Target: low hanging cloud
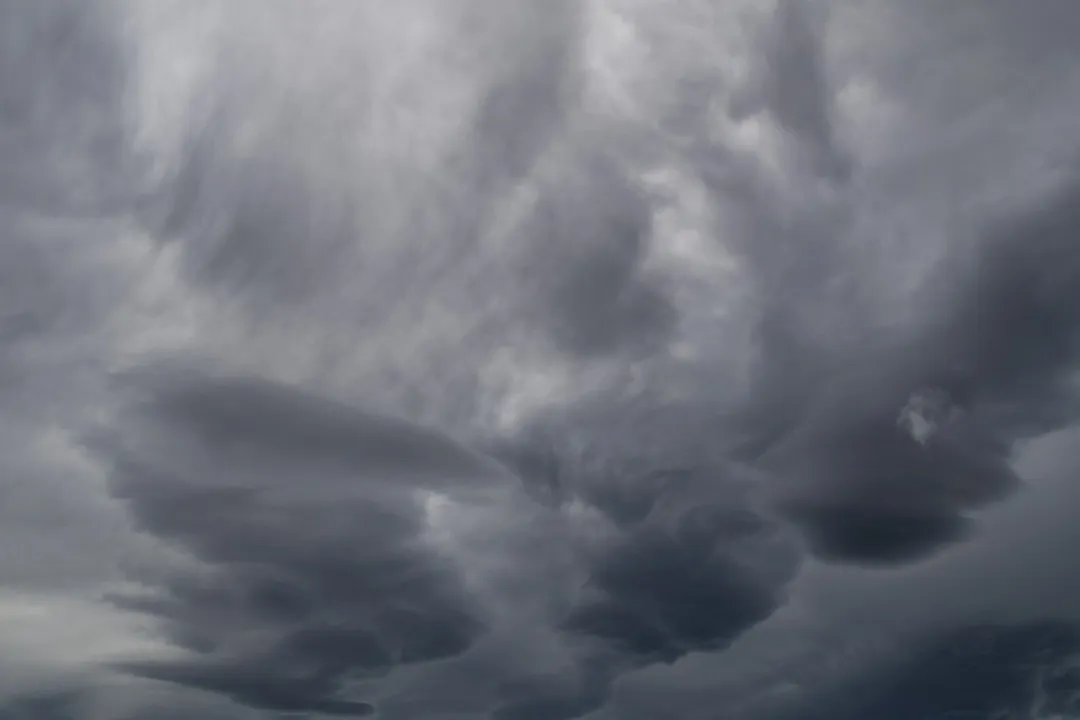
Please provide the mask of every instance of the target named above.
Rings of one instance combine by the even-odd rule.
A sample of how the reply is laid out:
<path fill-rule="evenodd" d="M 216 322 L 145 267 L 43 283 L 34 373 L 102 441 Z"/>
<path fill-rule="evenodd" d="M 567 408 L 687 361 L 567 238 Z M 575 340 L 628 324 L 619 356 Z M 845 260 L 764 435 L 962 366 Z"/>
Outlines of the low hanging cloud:
<path fill-rule="evenodd" d="M 1014 443 L 1070 422 L 1077 408 L 1069 380 L 1077 365 L 1075 301 L 1074 180 L 1069 174 L 1050 195 L 1002 206 L 968 230 L 974 237 L 944 251 L 908 302 L 930 313 L 887 325 L 864 312 L 865 290 L 851 242 L 853 215 L 850 199 L 862 169 L 845 164 L 836 129 L 836 92 L 826 79 L 816 12 L 800 4 L 780 3 L 761 72 L 733 109 L 737 118 L 758 111 L 773 121 L 796 149 L 813 157 L 805 189 L 778 189 L 758 167 L 729 154 L 701 164 L 703 178 L 717 195 L 732 203 L 736 244 L 763 295 L 758 338 L 762 357 L 755 374 L 759 389 L 729 431 L 744 438 L 737 452 L 772 475 L 770 494 L 779 513 L 803 529 L 811 551 L 829 561 L 884 564 L 917 560 L 971 535 L 975 510 L 1009 496 L 1021 483 L 1009 465 Z M 818 174 L 834 189 L 822 193 L 811 188 Z M 821 162 L 848 169 L 838 175 L 822 171 Z"/>
<path fill-rule="evenodd" d="M 563 625 L 570 631 L 604 639 L 622 651 L 648 660 L 671 661 L 690 651 L 722 648 L 747 628 L 768 617 L 778 605 L 776 590 L 754 578 L 752 573 L 720 553 L 661 535 L 653 536 L 646 530 L 637 533 L 603 559 L 593 573 L 590 582 L 593 598 L 585 601 L 571 612 Z"/>
<path fill-rule="evenodd" d="M 1065 717 L 1076 712 L 1080 678 L 1074 665 L 1080 645 L 1080 631 L 1074 623 L 1053 619 L 1017 625 L 976 625 L 939 632 L 918 642 L 916 647 L 847 683 L 832 696 L 811 700 L 806 708 L 773 716 L 814 720 L 877 717 L 889 719 L 917 717 L 932 720 L 954 717 Z"/>
<path fill-rule="evenodd" d="M 165 371 L 131 382 L 144 388 L 119 423 L 95 436 L 91 444 L 110 463 L 113 493 L 124 502 L 138 528 L 190 555 L 199 567 L 148 582 L 147 592 L 116 596 L 117 605 L 158 618 L 169 640 L 194 654 L 191 659 L 130 661 L 119 666 L 130 673 L 222 694 L 257 708 L 348 715 L 368 714 L 371 710 L 365 702 L 340 696 L 346 681 L 383 675 L 399 665 L 455 656 L 465 651 L 484 630 L 483 611 L 446 559 L 426 541 L 422 489 L 441 485 L 450 493 L 505 479 L 493 463 L 487 463 L 440 436 L 257 380 L 180 377 Z"/>
<path fill-rule="evenodd" d="M 0 6 L 0 517 L 5 552 L 0 560 L 0 718 L 99 720 L 372 716 L 384 719 L 771 718 L 1074 713 L 1077 581 L 1060 547 L 1072 541 L 1073 455 L 1080 325 L 1077 156 L 1076 4 L 1067 0 L 969 5 L 913 0 L 641 3 L 633 1 L 403 0 L 392 5 L 282 0 L 44 1 Z"/>
<path fill-rule="evenodd" d="M 855 361 L 868 367 L 838 370 L 787 437 L 771 449 L 765 464 L 775 463 L 782 480 L 778 498 L 784 513 L 808 529 L 811 545 L 826 557 L 889 561 L 919 555 L 966 536 L 967 514 L 989 502 L 1006 497 L 1021 483 L 1009 465 L 1013 443 L 1067 423 L 1075 416 L 1075 392 L 1069 378 L 1076 368 L 1080 323 L 1073 310 L 1078 254 L 1072 241 L 1075 197 L 1069 186 L 1056 197 L 1007 218 L 982 242 L 972 271 L 947 271 L 939 289 L 941 316 L 902 339 L 904 344 Z"/>
<path fill-rule="evenodd" d="M 496 627 L 499 599 L 469 584 L 469 572 L 434 541 L 425 498 L 445 497 L 505 512 L 490 496 L 522 491 L 519 479 L 502 466 L 435 433 L 264 381 L 158 368 L 119 380 L 130 399 L 111 423 L 90 436 L 89 444 L 109 465 L 113 493 L 129 511 L 138 529 L 188 555 L 196 563 L 134 576 L 146 589 L 112 595 L 115 606 L 154 618 L 170 643 L 188 655 L 182 659 L 137 659 L 115 665 L 133 675 L 220 694 L 256 709 L 352 716 L 373 713 L 375 705 L 349 694 L 350 683 L 378 680 L 406 667 L 463 658 Z M 722 648 L 773 612 L 782 601 L 782 587 L 795 567 L 789 559 L 781 570 L 762 568 L 779 531 L 746 506 L 735 482 L 726 487 L 701 474 L 670 479 L 644 518 L 623 530 L 603 530 L 609 523 L 592 521 L 603 538 L 577 546 L 576 573 L 587 581 L 580 593 L 530 582 L 532 595 L 550 595 L 547 632 L 567 643 L 583 684 L 559 701 L 539 688 L 504 694 L 496 717 L 574 717 L 602 703 L 609 683 L 626 669 L 675 660 L 688 652 Z M 531 556 L 518 555 L 513 572 L 525 578 L 543 570 L 545 554 L 558 554 L 574 537 L 540 536 Z M 533 515 L 557 511 L 529 499 Z M 515 542 L 496 534 L 492 542 Z"/>

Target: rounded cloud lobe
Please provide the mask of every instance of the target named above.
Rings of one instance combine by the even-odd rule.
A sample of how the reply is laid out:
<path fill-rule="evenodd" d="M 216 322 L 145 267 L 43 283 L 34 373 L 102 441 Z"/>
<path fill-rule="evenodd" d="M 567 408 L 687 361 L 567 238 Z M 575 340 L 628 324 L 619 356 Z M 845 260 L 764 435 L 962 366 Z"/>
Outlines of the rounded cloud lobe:
<path fill-rule="evenodd" d="M 482 617 L 451 566 L 423 541 L 423 505 L 414 497 L 431 479 L 468 485 L 496 471 L 439 436 L 365 415 L 262 382 L 181 380 L 175 388 L 158 388 L 110 432 L 116 441 L 98 437 L 93 443 L 111 462 L 114 494 L 123 501 L 140 529 L 178 546 L 204 567 L 149 582 L 148 593 L 115 597 L 120 606 L 159 617 L 168 636 L 196 655 L 192 660 L 129 662 L 123 668 L 136 674 L 218 692 L 258 708 L 342 715 L 369 714 L 368 704 L 336 698 L 345 680 L 383 675 L 396 665 L 447 658 L 467 650 L 482 629 Z"/>
<path fill-rule="evenodd" d="M 124 661 L 116 667 L 137 676 L 214 692 L 259 709 L 352 716 L 373 712 L 368 702 L 352 696 L 370 682 L 392 683 L 412 666 L 466 662 L 488 638 L 534 627 L 560 646 L 575 680 L 564 690 L 549 688 L 526 668 L 500 682 L 490 702 L 496 717 L 573 717 L 601 703 L 611 680 L 626 669 L 677 659 L 690 651 L 722 648 L 774 610 L 793 567 L 773 578 L 754 563 L 752 551 L 778 531 L 748 509 L 722 476 L 669 479 L 645 516 L 619 529 L 598 514 L 579 535 L 556 533 L 566 509 L 537 502 L 508 468 L 458 445 L 445 436 L 404 422 L 369 414 L 270 382 L 164 369 L 120 379 L 131 400 L 87 442 L 108 464 L 112 490 L 141 530 L 181 551 L 189 561 L 145 570 L 134 577 L 144 589 L 113 594 L 117 607 L 151 616 L 185 657 Z M 512 526 L 481 525 L 482 541 L 499 544 L 515 577 L 509 586 L 439 541 L 432 503 L 451 514 L 461 505 L 512 517 Z M 530 612 L 506 605 L 522 592 L 540 609 Z M 552 576 L 550 566 L 562 554 L 570 565 Z"/>
<path fill-rule="evenodd" d="M 924 2 L 669 2 L 663 13 L 634 0 L 547 3 L 409 0 L 384 8 L 326 0 L 212 3 L 51 0 L 0 9 L 0 384 L 9 403 L 0 412 L 0 529 L 6 546 L 28 549 L 1 559 L 0 628 L 45 627 L 55 607 L 73 608 L 68 631 L 0 633 L 0 655 L 27 656 L 26 684 L 0 687 L 0 718 L 307 717 L 453 718 L 698 717 L 876 717 L 1070 713 L 1076 619 L 1062 611 L 1075 587 L 1064 567 L 1059 601 L 1019 597 L 998 577 L 1051 585 L 1034 568 L 1066 524 L 1050 510 L 1071 466 L 1064 455 L 1032 473 L 1030 449 L 1076 422 L 1080 287 L 1074 116 L 1080 100 L 1072 3 L 1045 0 L 1022 13 L 1000 1 L 965 9 Z M 115 635 L 82 648 L 64 639 L 116 623 Z M 974 598 L 940 582 L 946 570 L 975 584 Z M 889 652 L 863 651 L 854 636 L 888 637 Z"/>

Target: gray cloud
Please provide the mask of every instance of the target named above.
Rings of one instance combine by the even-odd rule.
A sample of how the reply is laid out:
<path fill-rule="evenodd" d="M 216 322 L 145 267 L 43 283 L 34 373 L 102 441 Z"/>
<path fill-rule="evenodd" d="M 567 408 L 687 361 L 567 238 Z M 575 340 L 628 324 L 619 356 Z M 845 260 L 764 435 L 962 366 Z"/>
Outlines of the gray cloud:
<path fill-rule="evenodd" d="M 167 371 L 142 376 L 135 406 L 112 427 L 93 436 L 92 446 L 110 462 L 113 493 L 124 502 L 139 529 L 180 547 L 206 568 L 149 583 L 146 594 L 120 594 L 117 604 L 158 618 L 170 640 L 195 654 L 191 660 L 137 660 L 118 665 L 126 672 L 223 694 L 256 708 L 352 716 L 371 713 L 369 704 L 340 696 L 347 680 L 383 675 L 398 665 L 449 657 L 465 651 L 484 629 L 483 609 L 469 595 L 452 566 L 424 541 L 424 509 L 415 492 L 438 481 L 451 492 L 505 479 L 496 468 L 437 435 L 257 380 L 178 377 Z"/>
<path fill-rule="evenodd" d="M 706 433 L 678 434 L 679 421 L 703 431 L 711 420 L 700 415 L 672 417 L 667 407 L 621 407 L 616 402 L 578 406 L 573 416 L 559 415 L 552 425 L 536 424 L 519 440 L 523 444 L 495 450 L 517 472 L 539 501 L 566 509 L 584 503 L 614 528 L 601 543 L 585 547 L 587 580 L 557 624 L 560 630 L 580 645 L 578 681 L 558 712 L 540 696 L 529 705 L 542 717 L 571 717 L 598 709 L 610 699 L 611 685 L 626 673 L 657 664 L 669 665 L 690 654 L 723 651 L 756 625 L 770 617 L 785 603 L 787 586 L 798 570 L 802 555 L 792 535 L 765 511 L 754 490 L 757 476 L 725 461 Z M 638 442 L 624 446 L 626 425 L 645 431 Z"/>
<path fill-rule="evenodd" d="M 649 531 L 641 531 L 602 560 L 590 579 L 596 597 L 572 611 L 564 626 L 571 630 L 607 640 L 624 652 L 652 660 L 671 661 L 691 650 L 723 647 L 749 626 L 767 617 L 775 608 L 777 600 L 773 589 L 763 585 L 735 562 L 689 543 L 684 544 L 664 536 L 650 537 Z"/>
<path fill-rule="evenodd" d="M 931 2 L 697 3 L 554 3 L 406 0 L 391 7 L 277 0 L 223 4 L 46 1 L 0 9 L 0 536 L 1 717 L 64 718 L 374 716 L 384 718 L 845 717 L 1070 710 L 1077 579 L 1059 547 L 1072 542 L 1069 425 L 1076 423 L 1076 170 L 1076 10 L 1071 2 Z M 207 373 L 183 371 L 170 361 L 197 356 Z"/>
<path fill-rule="evenodd" d="M 1076 711 L 1076 698 L 1080 680 L 1073 665 L 1079 641 L 1074 623 L 1048 620 L 1019 626 L 971 626 L 944 631 L 920 643 L 918 647 L 848 683 L 846 687 L 797 711 L 773 716 L 814 720 L 818 718 L 932 718 L 1015 716 L 1065 716 Z"/>
<path fill-rule="evenodd" d="M 1013 442 L 1069 421 L 1075 409 L 1070 390 L 1059 381 L 1074 371 L 1076 325 L 1067 280 L 1074 262 L 1070 244 L 1072 180 L 1068 176 L 1051 197 L 1005 203 L 963 230 L 974 239 L 946 238 L 949 247 L 923 277 L 919 291 L 904 302 L 929 311 L 913 321 L 880 320 L 871 313 L 874 290 L 864 284 L 872 269 L 863 270 L 854 243 L 878 242 L 858 234 L 858 209 L 850 200 L 874 191 L 875 176 L 857 177 L 824 194 L 812 190 L 812 181 L 794 191 L 778 190 L 758 166 L 723 150 L 707 156 L 700 172 L 711 190 L 732 206 L 734 246 L 746 259 L 762 298 L 758 339 L 761 356 L 750 406 L 732 425 L 742 438 L 739 457 L 760 458 L 777 479 L 773 487 L 781 513 L 804 528 L 811 548 L 821 557 L 874 563 L 919 558 L 970 534 L 970 511 L 1007 494 L 1020 483 L 1007 465 Z M 737 117 L 763 106 L 781 127 L 822 156 L 835 152 L 835 97 L 809 9 L 782 4 L 756 92 L 736 99 Z"/>
<path fill-rule="evenodd" d="M 526 227 L 534 248 L 526 257 L 523 272 L 535 284 L 539 279 L 539 304 L 547 316 L 543 321 L 557 346 L 571 354 L 588 358 L 625 350 L 635 354 L 652 351 L 669 336 L 678 315 L 661 288 L 642 274 L 641 267 L 651 232 L 650 210 L 640 192 L 631 187 L 617 167 L 606 157 L 574 161 L 581 168 L 569 177 L 560 177 L 549 186 L 545 186 Z"/>
<path fill-rule="evenodd" d="M 435 490 L 465 499 L 491 491 L 514 490 L 517 480 L 499 466 L 434 433 L 255 379 L 206 376 L 167 369 L 137 373 L 127 380 L 131 401 L 113 424 L 91 435 L 90 444 L 109 463 L 113 492 L 126 506 L 138 528 L 189 553 L 203 568 L 135 576 L 147 590 L 112 595 L 116 606 L 155 618 L 171 643 L 191 654 L 189 660 L 128 660 L 115 666 L 134 675 L 218 693 L 255 708 L 358 716 L 373 711 L 366 701 L 347 698 L 348 683 L 382 679 L 406 666 L 467 657 L 490 627 L 493 597 L 473 595 L 462 583 L 463 573 L 427 541 L 420 491 Z M 795 559 L 778 528 L 748 508 L 745 485 L 702 472 L 669 477 L 644 514 L 598 546 L 579 550 L 580 571 L 589 581 L 576 599 L 560 599 L 560 589 L 530 581 L 527 592 L 551 595 L 554 627 L 569 645 L 577 679 L 560 691 L 528 672 L 502 680 L 492 706 L 496 717 L 575 717 L 603 703 L 610 681 L 628 668 L 674 660 L 688 652 L 721 648 L 776 610 Z M 526 577 L 543 569 L 543 554 L 556 553 L 571 538 L 538 537 L 549 546 L 526 549 L 514 571 Z M 610 513 L 600 493 L 597 507 Z"/>
<path fill-rule="evenodd" d="M 1066 187 L 1057 198 L 1005 220 L 981 243 L 971 273 L 943 270 L 939 317 L 901 340 L 904 345 L 871 357 L 872 370 L 842 370 L 790 436 L 772 451 L 770 462 L 797 469 L 780 471 L 797 487 L 780 491 L 786 512 L 810 530 L 811 542 L 826 555 L 905 555 L 908 541 L 914 554 L 964 536 L 965 512 L 1006 494 L 1019 483 L 1007 465 L 1012 442 L 1068 422 L 1076 410 L 1068 380 L 1077 363 L 1075 343 L 1078 328 L 1068 279 L 1076 263 L 1071 240 L 1072 190 Z"/>
<path fill-rule="evenodd" d="M 5 71 L 0 83 L 0 154 L 5 158 L 0 176 L 0 203 L 6 208 L 35 209 L 48 213 L 93 212 L 103 204 L 116 204 L 131 188 L 125 186 L 123 137 L 119 127 L 123 69 L 117 47 L 117 35 L 106 10 L 98 5 L 52 0 L 31 6 L 8 5 L 1 9 L 4 29 L 0 52 Z"/>
<path fill-rule="evenodd" d="M 0 708 L 0 716 L 6 720 L 22 720 L 30 718 L 42 718 L 42 720 L 59 720 L 74 717 L 78 706 L 78 698 L 76 694 L 70 693 L 61 693 L 54 695 L 45 695 L 23 698 L 7 703 L 5 707 Z"/>
<path fill-rule="evenodd" d="M 736 96 L 730 110 L 738 117 L 763 109 L 767 110 L 805 153 L 811 168 L 820 176 L 843 182 L 851 171 L 851 160 L 838 144 L 839 140 L 834 124 L 834 91 L 829 86 L 821 37 L 822 27 L 819 16 L 823 11 L 819 5 L 785 1 L 777 4 L 774 21 L 769 28 L 760 76 L 752 86 Z"/>

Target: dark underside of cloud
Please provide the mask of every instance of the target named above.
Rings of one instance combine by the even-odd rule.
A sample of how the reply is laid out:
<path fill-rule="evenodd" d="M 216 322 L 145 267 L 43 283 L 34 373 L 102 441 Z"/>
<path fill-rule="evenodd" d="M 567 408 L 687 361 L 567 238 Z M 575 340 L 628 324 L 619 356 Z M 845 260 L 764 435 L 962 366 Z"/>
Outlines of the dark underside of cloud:
<path fill-rule="evenodd" d="M 869 671 L 809 707 L 779 717 L 802 720 L 855 720 L 861 718 L 940 720 L 959 718 L 1031 717 L 1035 718 L 1072 717 L 1080 708 L 1080 673 L 1075 665 L 1080 647 L 1080 629 L 1068 622 L 1050 620 L 1020 625 L 982 625 L 949 630 L 921 643 L 897 661 Z"/>
<path fill-rule="evenodd" d="M 396 666 L 448 657 L 464 652 L 484 628 L 480 616 L 448 563 L 421 542 L 422 510 L 409 493 L 433 481 L 467 485 L 498 475 L 497 469 L 438 435 L 259 381 L 155 376 L 127 416 L 91 442 L 112 464 L 112 485 L 140 529 L 187 552 L 204 567 L 195 571 L 146 580 L 147 592 L 115 597 L 117 605 L 157 617 L 170 640 L 193 654 L 187 661 L 134 661 L 120 666 L 129 673 L 222 694 L 259 709 L 353 716 L 371 713 L 368 703 L 337 697 L 347 680 L 383 675 Z"/>
<path fill-rule="evenodd" d="M 422 510 L 414 494 L 427 488 L 453 495 L 521 485 L 517 477 L 440 435 L 264 381 L 161 370 L 138 374 L 125 382 L 132 400 L 114 423 L 91 436 L 89 443 L 111 466 L 112 487 L 141 530 L 189 554 L 200 567 L 152 572 L 137 578 L 147 589 L 113 596 L 116 606 L 154 617 L 171 642 L 188 653 L 186 660 L 133 660 L 116 666 L 127 673 L 223 695 L 257 709 L 353 716 L 373 711 L 366 701 L 347 697 L 348 683 L 386 677 L 400 668 L 464 655 L 487 631 L 482 599 L 470 596 L 456 571 L 423 538 Z M 577 599 L 553 621 L 564 640 L 576 646 L 577 689 L 556 692 L 526 677 L 509 685 L 492 712 L 506 718 L 570 718 L 602 704 L 610 680 L 626 669 L 675 660 L 689 652 L 721 649 L 776 610 L 795 564 L 776 527 L 746 508 L 737 485 L 719 476 L 673 474 L 605 546 L 584 552 L 579 559 L 588 579 Z M 775 544 L 779 550 L 779 568 L 754 567 Z M 553 513 L 551 506 L 528 499 L 536 512 Z M 556 548 L 564 539 L 550 536 L 543 541 Z"/>
<path fill-rule="evenodd" d="M 614 533 L 602 546 L 575 551 L 587 579 L 569 606 L 551 618 L 555 634 L 572 645 L 572 683 L 555 689 L 527 674 L 506 685 L 489 707 L 496 718 L 571 718 L 603 705 L 614 679 L 628 670 L 722 649 L 777 610 L 798 564 L 797 553 L 768 507 L 802 530 L 810 550 L 827 561 L 863 564 L 911 563 L 970 535 L 970 512 L 1010 494 L 1020 482 L 1008 464 L 1011 442 L 1065 421 L 1070 415 L 1052 401 L 1073 358 L 1076 317 L 1058 308 L 1069 305 L 1076 252 L 1062 239 L 1070 205 L 1052 206 L 1062 219 L 1017 220 L 1018 231 L 992 246 L 985 261 L 946 292 L 955 310 L 942 328 L 921 329 L 904 347 L 856 371 L 832 370 L 799 411 L 792 427 L 751 464 L 771 478 L 765 507 L 753 500 L 758 494 L 710 444 L 670 449 L 675 467 L 635 467 L 633 449 L 613 463 L 612 426 L 582 426 L 572 417 L 558 416 L 538 446 L 533 434 L 502 442 L 522 449 L 501 453 L 512 472 L 436 433 L 261 380 L 151 371 L 128 382 L 132 404 L 91 444 L 112 463 L 112 486 L 141 530 L 190 554 L 201 568 L 143 579 L 147 592 L 115 598 L 116 605 L 156 617 L 170 640 L 191 655 L 185 660 L 137 660 L 116 666 L 127 673 L 220 694 L 252 709 L 351 716 L 374 713 L 378 704 L 352 695 L 352 685 L 391 676 L 400 669 L 465 656 L 491 630 L 484 598 L 471 596 L 459 571 L 426 542 L 419 490 L 463 495 L 521 483 L 537 513 L 557 513 L 571 502 L 584 502 L 610 521 Z M 593 447 L 571 453 L 571 440 L 590 437 Z M 1001 671 L 957 668 L 954 673 Z"/>
<path fill-rule="evenodd" d="M 591 582 L 599 597 L 573 610 L 565 621 L 565 628 L 609 641 L 623 652 L 648 659 L 671 662 L 689 651 L 722 648 L 747 628 L 768 617 L 778 604 L 775 590 L 761 584 L 739 565 L 720 554 L 662 535 L 652 536 L 646 531 L 630 537 L 626 544 L 605 557 L 594 571 Z"/>
<path fill-rule="evenodd" d="M 986 241 L 986 249 L 969 270 L 946 270 L 941 291 L 944 313 L 901 347 L 854 361 L 863 367 L 844 367 L 826 381 L 826 391 L 814 394 L 799 423 L 766 453 L 765 465 L 782 468 L 792 484 L 780 492 L 781 511 L 807 529 L 810 544 L 825 558 L 887 561 L 921 556 L 933 548 L 966 536 L 967 512 L 1009 495 L 1019 482 L 1007 464 L 1014 442 L 1068 424 L 1075 415 L 1077 397 L 1069 382 L 1080 352 L 1080 244 L 1076 243 L 1078 195 L 1071 186 L 1055 198 L 1005 220 Z"/>

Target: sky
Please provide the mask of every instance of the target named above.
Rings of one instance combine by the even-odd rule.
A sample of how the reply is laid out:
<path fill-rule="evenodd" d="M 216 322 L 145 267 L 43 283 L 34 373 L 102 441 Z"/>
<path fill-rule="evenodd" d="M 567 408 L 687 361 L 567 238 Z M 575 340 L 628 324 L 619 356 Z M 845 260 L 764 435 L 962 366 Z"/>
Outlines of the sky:
<path fill-rule="evenodd" d="M 1074 561 L 1080 456 L 1080 9 L 1073 0 L 666 0 L 0 0 L 0 720 L 269 720 L 373 717 L 382 720 L 903 720 L 1080 718 L 1080 570 Z"/>

